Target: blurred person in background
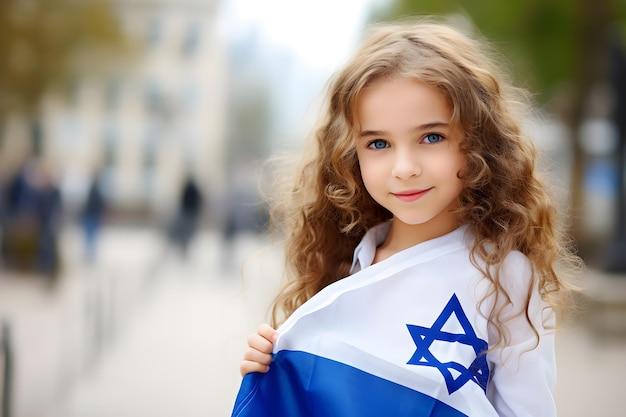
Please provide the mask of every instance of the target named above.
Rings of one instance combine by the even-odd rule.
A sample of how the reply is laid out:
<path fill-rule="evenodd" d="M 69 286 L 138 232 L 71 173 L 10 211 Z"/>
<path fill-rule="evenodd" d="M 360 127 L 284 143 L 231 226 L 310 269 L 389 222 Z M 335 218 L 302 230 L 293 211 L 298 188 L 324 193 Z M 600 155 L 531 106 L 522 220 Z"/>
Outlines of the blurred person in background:
<path fill-rule="evenodd" d="M 195 235 L 203 205 L 203 197 L 199 187 L 191 174 L 188 174 L 185 179 L 180 193 L 177 211 L 170 230 L 170 240 L 178 249 L 183 258 L 187 257 L 189 246 L 192 240 Z"/>
<path fill-rule="evenodd" d="M 3 198 L 4 202 L 2 222 L 3 226 L 3 234 L 2 249 L 4 265 L 7 269 L 23 271 L 32 269 L 36 250 L 36 238 L 37 234 L 35 212 L 33 204 L 34 200 L 34 190 L 30 178 L 35 164 L 33 160 L 27 159 L 10 175 L 3 190 Z"/>
<path fill-rule="evenodd" d="M 20 215 L 23 197 L 27 186 L 26 177 L 29 163 L 25 161 L 16 169 L 12 172 L 7 173 L 6 178 L 3 177 L 1 223 L 2 221 L 2 255 L 3 265 L 8 268 L 14 268 L 19 265 L 25 263 L 21 258 L 25 258 L 23 247 L 28 243 L 24 237 L 24 233 L 20 233 L 21 226 L 24 221 Z"/>
<path fill-rule="evenodd" d="M 62 207 L 62 200 L 59 186 L 51 166 L 39 162 L 35 168 L 33 179 L 33 188 L 34 192 L 32 196 L 34 199 L 32 205 L 35 211 L 36 226 L 38 233 L 36 257 L 35 267 L 37 271 L 47 277 L 53 278 L 56 277 L 60 269 L 60 254 L 58 241 L 61 229 Z"/>
<path fill-rule="evenodd" d="M 91 180 L 82 212 L 82 224 L 84 236 L 85 248 L 85 262 L 92 265 L 96 260 L 97 252 L 97 243 L 107 207 L 107 202 L 103 187 L 103 179 L 102 172 L 98 171 L 93 176 Z"/>
<path fill-rule="evenodd" d="M 59 270 L 60 261 L 58 243 L 58 235 L 61 226 L 62 204 L 61 194 L 53 172 L 52 167 L 36 159 L 29 159 L 17 170 L 7 184 L 4 195 L 5 205 L 3 212 L 3 228 L 5 232 L 3 242 L 3 258 L 7 268 L 22 271 L 37 272 L 47 277 L 55 278 Z"/>

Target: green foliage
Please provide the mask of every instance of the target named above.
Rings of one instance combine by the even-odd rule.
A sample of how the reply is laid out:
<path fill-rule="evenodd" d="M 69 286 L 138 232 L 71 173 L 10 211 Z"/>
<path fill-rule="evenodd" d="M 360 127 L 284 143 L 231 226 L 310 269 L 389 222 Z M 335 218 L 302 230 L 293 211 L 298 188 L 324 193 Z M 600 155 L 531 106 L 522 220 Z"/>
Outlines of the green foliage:
<path fill-rule="evenodd" d="M 14 110 L 28 113 L 35 109 L 46 91 L 71 79 L 81 70 L 87 67 L 98 68 L 102 66 L 102 52 L 118 50 L 124 45 L 124 38 L 120 30 L 114 11 L 114 4 L 106 0 L 0 0 L 0 121 L 7 112 Z"/>
<path fill-rule="evenodd" d="M 397 18 L 425 14 L 443 15 L 452 14 L 460 14 L 468 18 L 482 34 L 492 40 L 501 53 L 507 57 L 515 71 L 516 78 L 537 93 L 543 102 L 552 98 L 561 85 L 572 81 L 576 74 L 580 61 L 585 59 L 582 44 L 585 37 L 583 29 L 591 18 L 589 11 L 604 8 L 608 11 L 604 24 L 621 26 L 623 35 L 626 28 L 626 1 L 620 0 L 519 0 L 474 0 L 470 1 L 454 0 L 394 0 L 389 9 L 373 17 L 374 20 L 393 20 Z"/>

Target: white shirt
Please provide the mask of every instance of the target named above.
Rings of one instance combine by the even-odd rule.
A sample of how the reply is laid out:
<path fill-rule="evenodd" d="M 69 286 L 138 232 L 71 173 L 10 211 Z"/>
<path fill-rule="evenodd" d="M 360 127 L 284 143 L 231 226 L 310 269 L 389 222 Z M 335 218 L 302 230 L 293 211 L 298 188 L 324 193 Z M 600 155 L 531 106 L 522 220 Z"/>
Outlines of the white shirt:
<path fill-rule="evenodd" d="M 531 417 L 548 416 L 557 416 L 552 393 L 556 382 L 556 364 L 554 348 L 554 333 L 544 328 L 543 322 L 554 325 L 552 314 L 535 289 L 531 301 L 531 312 L 535 317 L 534 323 L 539 326 L 541 337 L 538 346 L 534 347 L 533 334 L 526 322 L 523 314 L 506 324 L 511 336 L 511 344 L 488 353 L 490 371 L 490 376 L 487 388 L 487 396 L 498 412 L 498 416 L 526 416 Z M 512 300 L 513 304 L 507 308 L 512 314 L 525 308 L 526 287 L 530 274 L 530 265 L 528 259 L 519 252 L 512 252 L 505 260 L 500 279 Z M 377 249 L 385 240 L 391 228 L 391 220 L 380 224 L 369 230 L 355 249 L 350 274 L 354 274 L 372 265 Z M 434 240 L 463 240 L 468 244 L 473 240 L 466 227 L 462 226 L 448 234 Z M 489 324 L 487 332 L 493 341 L 496 336 L 495 330 Z M 469 259 L 462 267 L 470 267 Z M 548 320 L 544 320 L 547 314 Z"/>

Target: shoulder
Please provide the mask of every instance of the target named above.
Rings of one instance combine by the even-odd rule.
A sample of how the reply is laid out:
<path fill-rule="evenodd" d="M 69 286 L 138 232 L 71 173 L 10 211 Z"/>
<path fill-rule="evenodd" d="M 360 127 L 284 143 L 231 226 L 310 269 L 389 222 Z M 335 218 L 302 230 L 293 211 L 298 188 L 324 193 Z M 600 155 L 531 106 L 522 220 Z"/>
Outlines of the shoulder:
<path fill-rule="evenodd" d="M 527 256 L 520 251 L 514 250 L 507 253 L 501 261 L 495 264 L 490 264 L 484 259 L 479 256 L 471 256 L 473 259 L 472 263 L 480 270 L 483 278 L 483 283 L 481 286 L 489 296 L 499 307 L 494 306 L 495 309 L 503 308 L 508 305 L 507 309 L 512 308 L 518 313 L 526 307 L 529 300 L 534 294 L 538 293 L 538 289 L 532 264 Z M 487 247 L 488 251 L 493 248 Z"/>
<path fill-rule="evenodd" d="M 532 276 L 532 266 L 530 261 L 526 255 L 519 251 L 515 250 L 508 253 L 502 262 L 499 269 L 501 280 L 503 285 L 513 285 L 516 283 L 530 284 Z"/>
<path fill-rule="evenodd" d="M 499 284 L 506 292 L 510 296 L 515 296 L 523 298 L 527 298 L 529 294 L 531 287 L 534 287 L 534 280 L 533 269 L 530 260 L 522 253 L 518 251 L 511 251 L 504 259 L 499 267 L 497 278 Z"/>
<path fill-rule="evenodd" d="M 483 245 L 488 258 L 499 258 L 502 260 L 494 264 L 479 255 L 479 251 L 474 251 L 476 242 L 474 235 L 468 233 L 468 250 L 472 259 L 472 263 L 485 274 L 489 274 L 490 281 L 494 282 L 499 287 L 501 287 L 507 291 L 519 291 L 523 289 L 525 294 L 533 281 L 533 268 L 530 260 L 525 254 L 518 250 L 511 250 L 502 257 L 496 255 L 494 245 L 488 242 Z"/>
<path fill-rule="evenodd" d="M 548 304 L 543 298 L 540 291 L 538 280 L 530 261 L 522 252 L 514 251 L 507 255 L 501 264 L 497 278 L 496 290 L 501 296 L 496 297 L 496 303 L 500 305 L 503 321 L 516 317 L 528 317 L 530 323 L 525 320 L 513 320 L 519 325 L 523 327 L 531 323 L 537 329 L 543 328 L 545 324 L 551 323 L 554 318 L 553 312 Z"/>

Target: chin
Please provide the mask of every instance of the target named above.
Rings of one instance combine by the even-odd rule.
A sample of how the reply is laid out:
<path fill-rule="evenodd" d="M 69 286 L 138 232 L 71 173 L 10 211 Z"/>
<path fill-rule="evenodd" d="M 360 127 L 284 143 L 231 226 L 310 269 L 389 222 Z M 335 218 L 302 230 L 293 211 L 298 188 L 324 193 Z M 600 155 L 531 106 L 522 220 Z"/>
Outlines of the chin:
<path fill-rule="evenodd" d="M 427 219 L 417 218 L 419 219 L 408 217 L 402 217 L 394 216 L 393 220 L 395 221 L 399 221 L 399 222 L 408 226 L 418 226 L 427 224 L 431 219 Z"/>

